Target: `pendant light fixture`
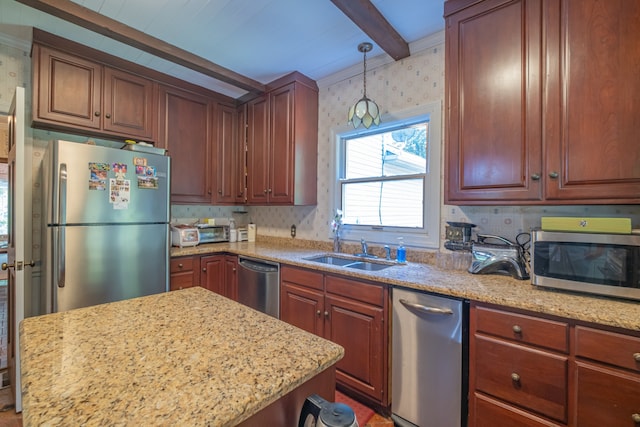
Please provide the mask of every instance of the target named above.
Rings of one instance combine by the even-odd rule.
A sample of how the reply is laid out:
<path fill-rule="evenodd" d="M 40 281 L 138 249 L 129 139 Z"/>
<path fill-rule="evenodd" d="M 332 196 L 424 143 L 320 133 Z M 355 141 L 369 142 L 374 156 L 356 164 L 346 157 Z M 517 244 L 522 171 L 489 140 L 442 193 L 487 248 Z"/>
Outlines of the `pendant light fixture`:
<path fill-rule="evenodd" d="M 362 124 L 367 130 L 372 124 L 379 125 L 380 121 L 380 111 L 378 105 L 372 100 L 367 97 L 366 86 L 366 53 L 372 50 L 372 44 L 368 42 L 363 42 L 358 45 L 358 50 L 364 54 L 364 69 L 363 78 L 364 86 L 363 97 L 350 107 L 348 114 L 348 122 L 356 128 Z"/>

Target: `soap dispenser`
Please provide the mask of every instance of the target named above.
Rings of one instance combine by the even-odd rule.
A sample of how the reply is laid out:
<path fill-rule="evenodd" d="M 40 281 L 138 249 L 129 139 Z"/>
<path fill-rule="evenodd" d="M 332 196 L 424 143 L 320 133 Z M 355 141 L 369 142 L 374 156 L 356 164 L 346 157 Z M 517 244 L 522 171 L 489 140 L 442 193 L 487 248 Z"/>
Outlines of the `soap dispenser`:
<path fill-rule="evenodd" d="M 403 239 L 404 238 L 400 237 L 398 238 L 399 242 L 397 250 L 397 255 L 396 259 L 398 263 L 405 264 L 406 262 L 406 249 L 403 242 Z"/>

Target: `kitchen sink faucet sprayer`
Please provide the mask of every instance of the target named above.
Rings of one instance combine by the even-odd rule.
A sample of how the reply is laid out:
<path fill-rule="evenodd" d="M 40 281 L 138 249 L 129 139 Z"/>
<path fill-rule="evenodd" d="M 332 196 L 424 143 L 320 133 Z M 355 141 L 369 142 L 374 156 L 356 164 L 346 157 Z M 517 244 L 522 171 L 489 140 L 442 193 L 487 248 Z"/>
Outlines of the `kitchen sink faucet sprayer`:
<path fill-rule="evenodd" d="M 362 254 L 364 257 L 368 256 L 368 246 L 364 238 L 361 239 Z"/>

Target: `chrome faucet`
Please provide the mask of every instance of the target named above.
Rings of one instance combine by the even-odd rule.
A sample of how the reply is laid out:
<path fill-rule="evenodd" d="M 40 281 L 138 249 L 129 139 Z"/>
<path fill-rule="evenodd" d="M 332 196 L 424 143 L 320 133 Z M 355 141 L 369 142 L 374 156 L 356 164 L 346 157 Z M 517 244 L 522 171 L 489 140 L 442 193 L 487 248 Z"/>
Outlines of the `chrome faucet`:
<path fill-rule="evenodd" d="M 391 260 L 391 250 L 389 246 L 390 245 L 384 245 L 384 249 L 386 253 L 386 260 Z"/>
<path fill-rule="evenodd" d="M 361 240 L 362 254 L 364 257 L 368 256 L 368 247 L 366 242 L 363 238 Z"/>

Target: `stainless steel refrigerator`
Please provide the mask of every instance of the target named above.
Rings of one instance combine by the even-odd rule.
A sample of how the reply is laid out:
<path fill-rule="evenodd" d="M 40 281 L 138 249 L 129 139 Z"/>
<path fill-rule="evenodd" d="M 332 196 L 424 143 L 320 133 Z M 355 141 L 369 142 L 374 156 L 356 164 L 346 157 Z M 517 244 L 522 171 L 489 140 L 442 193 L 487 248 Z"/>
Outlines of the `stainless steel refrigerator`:
<path fill-rule="evenodd" d="M 42 258 L 45 288 L 42 312 L 56 312 L 168 291 L 169 263 L 169 229 L 170 209 L 169 200 L 170 174 L 169 157 L 159 154 L 62 141 L 51 141 L 43 161 L 44 198 L 45 202 L 43 254 Z"/>

